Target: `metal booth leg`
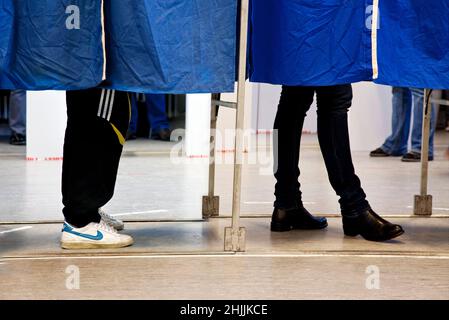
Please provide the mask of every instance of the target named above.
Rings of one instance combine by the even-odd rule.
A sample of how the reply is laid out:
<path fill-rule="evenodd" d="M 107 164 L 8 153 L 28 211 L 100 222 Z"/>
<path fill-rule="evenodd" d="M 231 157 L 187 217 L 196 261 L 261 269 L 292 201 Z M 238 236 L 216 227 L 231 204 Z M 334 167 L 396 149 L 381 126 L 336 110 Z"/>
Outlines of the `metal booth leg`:
<path fill-rule="evenodd" d="M 208 192 L 208 196 L 203 196 L 202 203 L 202 213 L 203 219 L 207 219 L 211 217 L 215 217 L 219 215 L 219 196 L 215 196 L 215 161 L 216 147 L 215 134 L 217 123 L 218 110 L 219 106 L 216 102 L 220 100 L 220 94 L 212 94 L 211 113 L 211 131 L 210 144 L 209 173 Z"/>
<path fill-rule="evenodd" d="M 428 189 L 428 162 L 429 142 L 431 119 L 432 108 L 430 103 L 432 90 L 425 89 L 424 92 L 423 120 L 422 137 L 421 162 L 421 180 L 420 195 L 415 195 L 414 202 L 414 214 L 419 215 L 430 216 L 432 213 L 432 195 L 427 195 Z"/>
<path fill-rule="evenodd" d="M 225 233 L 224 250 L 229 251 L 240 252 L 245 251 L 246 239 L 246 229 L 240 226 L 240 211 L 241 189 L 241 184 L 243 157 L 243 139 L 244 117 L 245 91 L 247 51 L 248 21 L 249 0 L 241 0 L 241 7 L 240 34 L 239 62 L 238 79 L 236 122 L 235 152 L 234 163 L 233 197 L 232 212 L 232 223 L 231 227 L 225 227 Z"/>

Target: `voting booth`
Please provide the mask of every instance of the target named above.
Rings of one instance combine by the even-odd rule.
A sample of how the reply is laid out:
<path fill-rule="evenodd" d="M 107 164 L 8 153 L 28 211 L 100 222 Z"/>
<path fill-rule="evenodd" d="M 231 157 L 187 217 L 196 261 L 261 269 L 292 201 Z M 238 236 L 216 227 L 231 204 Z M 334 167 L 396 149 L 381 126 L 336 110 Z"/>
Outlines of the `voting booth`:
<path fill-rule="evenodd" d="M 209 116 L 203 109 L 200 122 L 215 129 L 218 106 L 236 109 L 236 124 L 232 225 L 225 230 L 225 251 L 245 251 L 245 229 L 240 226 L 240 203 L 243 148 L 243 129 L 245 121 L 245 82 L 248 76 L 251 82 L 284 85 L 324 86 L 363 81 L 395 86 L 442 89 L 449 88 L 449 57 L 446 50 L 449 39 L 449 3 L 441 1 L 436 5 L 429 5 L 425 0 L 362 0 L 354 1 L 330 0 L 325 2 L 312 0 L 216 0 L 178 0 L 68 1 L 0 0 L 0 89 L 55 90 L 69 90 L 89 88 L 98 86 L 120 90 L 151 93 L 199 93 L 212 94 Z M 214 193 L 215 165 L 212 160 L 210 167 L 209 193 L 203 199 L 203 217 L 208 218 L 219 214 L 219 199 Z M 420 195 L 416 197 L 415 214 L 431 214 L 431 196 L 427 194 L 427 157 L 422 157 L 422 185 Z M 51 93 L 61 104 L 60 110 L 55 111 L 54 106 L 43 106 L 44 95 L 40 96 L 30 93 L 31 108 L 29 117 L 41 117 L 37 108 L 58 114 L 63 112 L 61 93 Z M 423 154 L 427 153 L 430 116 L 430 91 L 426 89 L 423 134 Z M 233 101 L 224 101 L 218 93 L 233 92 L 237 79 L 237 98 Z M 29 134 L 40 131 L 39 124 L 31 125 Z M 50 139 L 44 127 L 40 139 Z M 34 153 L 32 144 L 29 157 L 42 157 Z M 190 99 L 209 100 L 209 96 L 195 97 Z M 193 119 L 187 126 L 196 125 Z M 214 150 L 208 155 L 214 159 Z"/>

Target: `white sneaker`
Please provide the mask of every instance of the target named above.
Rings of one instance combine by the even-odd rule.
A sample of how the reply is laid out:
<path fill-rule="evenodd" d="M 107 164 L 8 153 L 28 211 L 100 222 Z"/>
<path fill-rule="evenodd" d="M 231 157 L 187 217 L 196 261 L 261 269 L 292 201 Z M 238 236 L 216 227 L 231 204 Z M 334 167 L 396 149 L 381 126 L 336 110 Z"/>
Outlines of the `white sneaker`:
<path fill-rule="evenodd" d="M 131 236 L 120 234 L 113 228 L 103 221 L 99 223 L 91 223 L 82 228 L 75 228 L 66 222 L 64 222 L 61 240 L 61 247 L 65 249 L 83 249 L 106 248 L 120 248 L 132 245 L 134 242 Z"/>
<path fill-rule="evenodd" d="M 120 231 L 124 229 L 124 222 L 108 214 L 101 208 L 98 211 L 102 219 L 103 220 L 109 225 L 116 229 L 118 231 Z"/>

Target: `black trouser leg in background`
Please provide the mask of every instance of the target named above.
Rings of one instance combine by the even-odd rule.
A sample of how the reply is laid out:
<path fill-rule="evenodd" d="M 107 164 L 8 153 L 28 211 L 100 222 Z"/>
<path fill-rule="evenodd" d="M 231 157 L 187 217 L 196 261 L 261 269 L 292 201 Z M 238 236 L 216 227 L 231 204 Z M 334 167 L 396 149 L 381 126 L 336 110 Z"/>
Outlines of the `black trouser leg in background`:
<path fill-rule="evenodd" d="M 340 197 L 340 204 L 343 215 L 351 215 L 369 206 L 359 180 L 354 171 L 350 148 L 347 117 L 347 113 L 352 101 L 352 90 L 351 85 L 342 85 L 340 86 L 318 87 L 294 87 L 284 86 L 282 92 L 274 127 L 277 131 L 278 140 L 274 149 L 274 154 L 277 164 L 275 193 L 276 197 L 275 207 L 282 208 L 290 208 L 301 203 L 300 185 L 298 181 L 299 173 L 299 151 L 304 119 L 313 101 L 314 92 L 317 92 L 318 116 L 318 134 L 321 150 L 326 166 L 331 185 Z"/>
<path fill-rule="evenodd" d="M 64 147 L 64 154 L 62 178 L 63 212 L 67 222 L 76 227 L 82 227 L 92 222 L 100 222 L 100 216 L 97 210 L 106 204 L 113 196 L 119 163 L 129 124 L 130 114 L 130 105 L 128 93 L 118 91 L 94 88 L 86 90 L 72 91 L 67 91 L 67 111 L 68 119 Z"/>

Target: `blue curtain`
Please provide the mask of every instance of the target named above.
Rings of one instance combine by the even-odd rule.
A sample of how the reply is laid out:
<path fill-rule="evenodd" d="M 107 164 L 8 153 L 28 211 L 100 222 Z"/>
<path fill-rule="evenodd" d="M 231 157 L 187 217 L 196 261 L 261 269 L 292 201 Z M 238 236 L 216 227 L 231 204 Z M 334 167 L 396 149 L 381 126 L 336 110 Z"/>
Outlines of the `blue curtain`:
<path fill-rule="evenodd" d="M 0 0 L 0 23 L 4 32 L 0 32 L 0 40 L 2 55 L 0 67 L 0 88 L 7 89 L 75 89 L 96 86 L 102 80 L 102 68 L 101 21 L 100 1 L 64 0 L 60 1 L 44 0 Z M 66 12 L 67 7 L 73 4 L 80 8 L 81 26 L 79 30 L 70 30 L 66 28 L 66 20 L 68 16 Z"/>
<path fill-rule="evenodd" d="M 379 78 L 376 83 L 405 87 L 444 89 L 449 89 L 449 0 L 396 0 L 392 1 L 380 0 L 380 27 L 378 31 L 378 50 Z"/>
<path fill-rule="evenodd" d="M 0 0 L 0 88 L 37 90 L 48 89 L 81 89 L 100 85 L 117 89 L 151 93 L 229 92 L 234 90 L 236 38 L 236 0 L 105 0 L 106 57 L 106 81 L 102 83 L 103 59 L 101 17 L 101 0 Z M 72 5 L 79 7 L 80 28 L 68 29 L 65 22 L 72 14 L 66 9 Z"/>
<path fill-rule="evenodd" d="M 365 27 L 369 14 L 366 10 L 373 1 L 357 0 L 325 0 L 321 1 L 313 0 L 253 0 L 251 4 L 251 37 L 250 76 L 252 81 L 289 85 L 315 85 L 319 86 L 341 84 L 365 80 L 369 80 L 372 74 L 371 65 L 371 31 Z"/>
<path fill-rule="evenodd" d="M 321 86 L 373 80 L 371 26 L 373 11 L 373 0 L 251 0 L 250 66 L 249 71 L 251 81 L 275 84 Z M 405 87 L 434 88 L 449 88 L 449 0 L 380 0 L 379 10 L 378 39 L 376 43 L 378 51 L 377 60 L 379 74 L 376 83 Z"/>

